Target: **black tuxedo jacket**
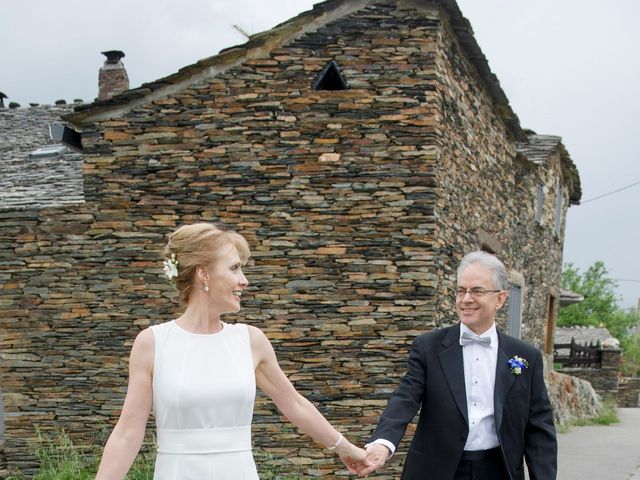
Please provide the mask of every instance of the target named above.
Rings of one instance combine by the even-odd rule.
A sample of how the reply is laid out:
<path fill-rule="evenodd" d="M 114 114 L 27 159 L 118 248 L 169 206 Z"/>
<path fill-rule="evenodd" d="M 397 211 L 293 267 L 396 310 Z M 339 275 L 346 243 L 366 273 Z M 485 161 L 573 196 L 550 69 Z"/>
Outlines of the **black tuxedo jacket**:
<path fill-rule="evenodd" d="M 392 442 L 397 447 L 409 423 L 420 408 L 418 424 L 406 458 L 402 476 L 402 480 L 452 480 L 458 466 L 468 434 L 468 419 L 462 348 L 459 343 L 460 324 L 418 336 L 414 341 L 406 373 L 390 400 L 370 441 L 382 438 Z M 555 480 L 557 469 L 557 445 L 552 411 L 543 378 L 543 365 L 541 353 L 529 344 L 498 332 L 499 344 L 494 392 L 494 413 L 496 430 L 504 460 L 512 480 L 524 480 L 523 457 L 526 459 L 531 480 Z M 519 376 L 511 372 L 507 361 L 516 355 L 527 360 L 529 365 Z"/>

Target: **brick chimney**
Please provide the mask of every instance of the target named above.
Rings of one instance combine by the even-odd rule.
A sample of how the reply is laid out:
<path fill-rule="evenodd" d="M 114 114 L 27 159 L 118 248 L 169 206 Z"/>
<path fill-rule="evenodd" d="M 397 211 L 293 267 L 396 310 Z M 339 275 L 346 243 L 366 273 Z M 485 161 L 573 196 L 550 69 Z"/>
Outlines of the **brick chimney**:
<path fill-rule="evenodd" d="M 129 80 L 124 66 L 121 60 L 125 55 L 122 51 L 114 50 L 102 52 L 106 57 L 105 63 L 101 68 L 99 72 L 99 89 L 98 100 L 106 100 L 117 94 L 129 89 Z"/>

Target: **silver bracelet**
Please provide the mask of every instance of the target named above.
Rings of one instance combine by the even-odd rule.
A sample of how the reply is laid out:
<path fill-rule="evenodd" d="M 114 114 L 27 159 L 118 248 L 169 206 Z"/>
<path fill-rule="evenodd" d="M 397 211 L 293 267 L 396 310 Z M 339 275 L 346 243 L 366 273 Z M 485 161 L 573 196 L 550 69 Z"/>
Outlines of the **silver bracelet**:
<path fill-rule="evenodd" d="M 335 450 L 339 445 L 343 439 L 344 438 L 342 434 L 343 433 L 339 433 L 339 436 L 337 440 L 332 446 L 328 446 L 327 448 L 331 451 L 335 451 Z"/>

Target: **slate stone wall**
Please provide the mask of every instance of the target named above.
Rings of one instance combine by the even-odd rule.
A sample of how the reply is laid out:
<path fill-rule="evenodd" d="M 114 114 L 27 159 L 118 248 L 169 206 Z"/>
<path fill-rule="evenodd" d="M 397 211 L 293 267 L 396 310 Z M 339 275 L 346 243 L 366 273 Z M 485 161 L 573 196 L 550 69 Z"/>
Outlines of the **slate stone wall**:
<path fill-rule="evenodd" d="M 640 377 L 621 377 L 618 384 L 617 401 L 617 406 L 623 408 L 627 408 L 640 407 Z"/>
<path fill-rule="evenodd" d="M 476 72 L 462 54 L 460 46 L 444 23 L 442 37 L 438 44 L 435 76 L 437 88 L 434 96 L 436 133 L 439 157 L 436 168 L 436 182 L 440 187 L 436 213 L 439 220 L 436 229 L 439 276 L 442 280 L 436 302 L 437 312 L 454 312 L 455 271 L 463 255 L 471 250 L 484 249 L 496 254 L 503 260 L 511 275 L 524 280 L 521 337 L 543 350 L 550 294 L 558 298 L 561 267 L 564 221 L 569 203 L 568 190 L 564 189 L 561 213 L 562 229 L 558 236 L 555 231 L 557 180 L 561 177 L 560 156 L 554 153 L 545 165 L 537 165 L 527 161 L 517 155 L 515 142 L 489 100 L 488 93 L 481 88 Z M 545 186 L 541 224 L 535 221 L 537 183 Z M 501 310 L 498 319 L 499 327 L 506 331 L 508 304 Z"/>
<path fill-rule="evenodd" d="M 522 173 L 514 159 L 514 146 L 464 58 L 445 54 L 453 42 L 437 11 L 396 8 L 390 5 L 371 6 L 310 33 L 258 60 L 252 60 L 175 94 L 135 108 L 113 119 L 83 126 L 85 205 L 46 210 L 0 212 L 0 321 L 3 362 L 0 368 L 6 415 L 6 445 L 10 466 L 34 468 L 25 446 L 36 426 L 47 431 L 63 426 L 75 439 L 90 439 L 116 422 L 125 392 L 128 351 L 136 334 L 149 325 L 169 320 L 179 313 L 176 294 L 161 276 L 160 254 L 166 234 L 180 224 L 204 220 L 224 223 L 248 237 L 254 256 L 246 271 L 250 284 L 241 314 L 226 318 L 257 325 L 271 338 L 282 366 L 300 392 L 319 407 L 329 420 L 355 442 L 364 443 L 404 370 L 412 339 L 420 333 L 453 322 L 453 271 L 462 253 L 476 244 L 479 227 L 500 238 L 507 263 L 525 272 L 533 286 L 546 269 L 550 284 L 558 278 L 561 243 L 552 244 L 545 234 L 530 239 L 527 215 L 534 197 L 517 180 Z M 283 424 L 273 405 L 260 396 L 255 409 L 254 445 L 302 467 L 308 475 L 346 475 L 333 456 Z M 338 62 L 350 87 L 347 91 L 313 92 L 309 85 L 330 59 Z M 525 336 L 538 342 L 541 305 L 526 310 L 524 322 L 533 322 Z M 406 443 L 380 478 L 398 478 Z M 521 259 L 525 241 L 536 244 L 526 261 Z M 529 278 L 527 262 L 542 262 Z M 513 244 L 501 236 L 512 231 Z"/>
<path fill-rule="evenodd" d="M 559 371 L 565 374 L 580 378 L 590 382 L 597 393 L 604 397 L 616 398 L 618 394 L 619 384 L 621 377 L 621 366 L 622 352 L 617 349 L 601 349 L 602 361 L 601 368 L 580 368 L 576 367 L 564 368 Z"/>
<path fill-rule="evenodd" d="M 0 109 L 0 162 L 1 166 L 0 185 L 0 211 L 6 209 L 36 209 L 51 206 L 58 206 L 83 203 L 82 182 L 82 158 L 81 154 L 62 148 L 58 149 L 56 154 L 43 155 L 42 153 L 31 155 L 39 149 L 56 143 L 50 138 L 49 125 L 61 123 L 60 115 L 71 113 L 73 105 L 62 104 L 54 106 L 44 105 L 36 105 L 24 108 Z"/>

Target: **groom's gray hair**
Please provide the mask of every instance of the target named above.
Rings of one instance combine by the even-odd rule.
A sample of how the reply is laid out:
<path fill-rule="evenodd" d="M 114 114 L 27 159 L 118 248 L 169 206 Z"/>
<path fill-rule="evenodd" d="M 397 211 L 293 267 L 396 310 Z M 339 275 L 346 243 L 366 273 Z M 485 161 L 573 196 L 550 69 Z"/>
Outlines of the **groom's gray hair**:
<path fill-rule="evenodd" d="M 457 270 L 457 281 L 460 282 L 460 277 L 463 271 L 470 265 L 475 263 L 479 263 L 485 266 L 491 270 L 495 290 L 506 290 L 508 287 L 508 276 L 506 268 L 502 262 L 494 255 L 484 251 L 475 251 L 467 254 L 463 257 Z"/>

